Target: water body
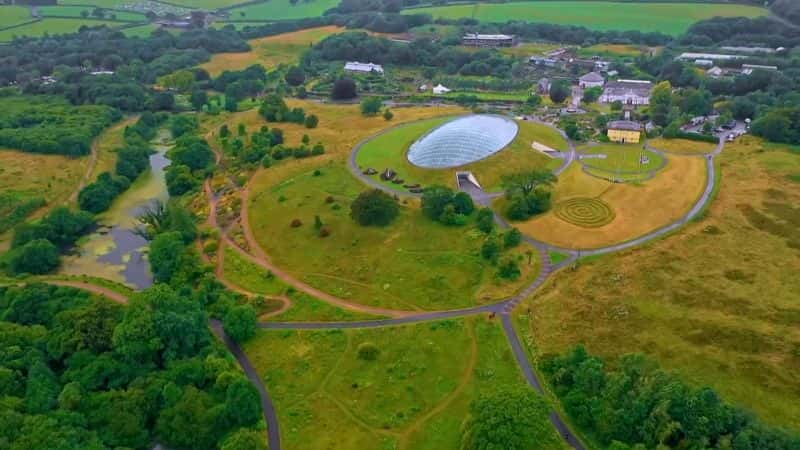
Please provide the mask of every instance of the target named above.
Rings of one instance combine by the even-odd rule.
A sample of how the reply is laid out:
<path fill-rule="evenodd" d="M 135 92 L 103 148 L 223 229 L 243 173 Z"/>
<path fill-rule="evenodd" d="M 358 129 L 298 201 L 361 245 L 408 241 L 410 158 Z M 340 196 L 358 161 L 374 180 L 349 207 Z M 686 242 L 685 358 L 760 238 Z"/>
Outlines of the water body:
<path fill-rule="evenodd" d="M 165 179 L 165 168 L 171 163 L 165 154 L 170 147 L 167 143 L 170 135 L 166 132 L 162 132 L 157 139 L 158 143 L 153 146 L 157 152 L 150 156 L 150 169 L 141 175 L 128 190 L 118 197 L 108 211 L 98 216 L 99 229 L 83 240 L 76 254 L 66 258 L 62 266 L 62 272 L 67 274 L 96 276 L 123 283 L 137 289 L 144 289 L 154 284 L 147 257 L 148 241 L 134 232 L 139 224 L 137 218 L 144 209 L 158 201 L 165 202 L 169 199 Z"/>

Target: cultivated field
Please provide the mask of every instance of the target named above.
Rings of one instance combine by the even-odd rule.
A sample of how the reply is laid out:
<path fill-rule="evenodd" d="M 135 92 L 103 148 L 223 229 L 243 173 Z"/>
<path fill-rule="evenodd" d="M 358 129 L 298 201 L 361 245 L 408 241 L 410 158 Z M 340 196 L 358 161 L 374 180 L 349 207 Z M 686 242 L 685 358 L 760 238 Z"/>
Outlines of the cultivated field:
<path fill-rule="evenodd" d="M 427 132 L 453 118 L 437 118 L 426 121 L 405 125 L 375 138 L 363 146 L 358 156 L 357 163 L 362 169 L 373 168 L 379 171 L 390 168 L 398 172 L 399 176 L 405 180 L 407 184 L 419 183 L 423 185 L 440 184 L 455 187 L 455 173 L 461 170 L 468 170 L 474 173 L 483 187 L 488 190 L 499 190 L 502 175 L 514 171 L 530 170 L 558 166 L 559 161 L 550 159 L 541 153 L 532 149 L 531 144 L 535 141 L 559 150 L 567 150 L 567 144 L 563 137 L 554 129 L 533 122 L 519 121 L 519 133 L 516 139 L 505 149 L 486 159 L 458 168 L 434 170 L 417 167 L 409 162 L 406 155 L 411 144 Z M 384 182 L 387 186 L 398 188 L 390 182 Z M 375 176 L 376 180 L 380 181 L 379 177 Z"/>
<path fill-rule="evenodd" d="M 266 2 L 253 4 L 230 10 L 230 18 L 236 20 L 283 20 L 322 16 L 325 11 L 339 5 L 339 0 L 320 0 L 300 1 L 293 5 L 287 0 L 271 0 Z"/>
<path fill-rule="evenodd" d="M 307 50 L 314 44 L 333 34 L 341 32 L 343 28 L 331 26 L 298 31 L 249 41 L 252 48 L 251 52 L 215 54 L 210 61 L 199 66 L 215 76 L 226 70 L 241 70 L 253 64 L 261 64 L 269 70 L 280 64 L 288 64 L 297 63 L 303 52 Z"/>
<path fill-rule="evenodd" d="M 480 393 L 486 394 L 499 387 L 525 386 L 499 323 L 480 318 L 412 325 L 387 329 L 368 329 L 341 331 L 262 331 L 244 346 L 245 351 L 265 381 L 275 402 L 281 425 L 283 445 L 288 450 L 313 450 L 335 448 L 343 450 L 377 449 L 422 450 L 454 449 L 459 447 L 463 419 L 468 415 L 469 402 Z M 563 449 L 564 445 L 543 413 L 541 429 L 537 430 L 537 449 Z M 373 344 L 379 351 L 374 361 L 359 358 L 358 347 L 366 343 Z"/>
<path fill-rule="evenodd" d="M 37 9 L 43 17 L 67 17 L 82 18 L 82 13 L 87 13 L 91 19 L 93 7 L 83 6 L 42 6 Z M 105 18 L 116 21 L 129 22 L 145 21 L 147 20 L 144 14 L 126 11 L 115 11 L 105 10 Z"/>
<path fill-rule="evenodd" d="M 48 34 L 63 34 L 77 32 L 81 26 L 93 27 L 105 25 L 112 27 L 117 27 L 123 24 L 123 22 L 119 22 L 104 20 L 57 18 L 45 18 L 45 19 L 23 26 L 4 30 L 0 30 L 0 42 L 13 40 L 14 37 L 39 37 Z"/>
<path fill-rule="evenodd" d="M 632 183 L 613 183 L 585 174 L 579 164 L 574 164 L 560 177 L 554 188 L 554 210 L 524 222 L 514 223 L 522 232 L 543 241 L 565 248 L 595 248 L 630 240 L 659 228 L 683 216 L 698 199 L 706 185 L 706 171 L 704 159 L 697 157 L 671 156 L 667 166 L 652 179 L 640 184 Z M 589 226 L 579 221 L 568 221 L 558 217 L 558 203 L 575 198 L 597 198 L 609 206 L 614 219 L 600 226 L 596 220 Z M 505 199 L 500 199 L 497 206 L 502 210 Z"/>
<path fill-rule="evenodd" d="M 717 16 L 728 17 L 742 16 L 749 17 L 761 16 L 767 14 L 767 9 L 735 4 L 669 3 L 624 3 L 593 1 L 547 1 L 541 2 L 484 3 L 408 9 L 404 12 L 411 14 L 430 14 L 436 18 L 458 19 L 463 18 L 473 18 L 487 22 L 504 22 L 512 20 L 525 20 L 536 22 L 582 26 L 595 30 L 637 30 L 647 32 L 660 32 L 673 35 L 678 35 L 686 31 L 692 23 Z"/>
<path fill-rule="evenodd" d="M 800 269 L 800 196 L 796 177 L 800 172 L 800 156 L 775 145 L 765 145 L 753 137 L 747 137 L 726 146 L 721 158 L 722 179 L 719 193 L 703 218 L 691 224 L 680 233 L 638 249 L 581 263 L 577 269 L 560 273 L 533 299 L 519 307 L 520 324 L 535 346 L 535 354 L 561 352 L 581 342 L 591 351 L 612 359 L 628 352 L 641 352 L 656 358 L 662 366 L 674 370 L 693 383 L 712 386 L 727 400 L 754 411 L 766 422 L 796 429 L 800 426 L 800 380 L 796 375 L 800 369 L 800 279 L 796 275 Z M 652 202 L 651 213 L 664 208 L 662 202 Z M 526 319 L 529 307 L 532 319 Z"/>
<path fill-rule="evenodd" d="M 30 11 L 27 7 L 17 6 L 4 6 L 0 6 L 0 29 L 2 29 L 19 24 L 33 20 L 31 16 Z"/>

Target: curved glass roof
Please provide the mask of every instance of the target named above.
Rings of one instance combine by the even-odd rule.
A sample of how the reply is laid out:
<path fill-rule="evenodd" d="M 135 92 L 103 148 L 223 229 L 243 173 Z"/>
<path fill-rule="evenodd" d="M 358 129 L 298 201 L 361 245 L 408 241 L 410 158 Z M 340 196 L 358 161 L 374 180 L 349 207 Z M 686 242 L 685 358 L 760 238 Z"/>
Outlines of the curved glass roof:
<path fill-rule="evenodd" d="M 425 168 L 446 168 L 462 166 L 487 157 L 503 149 L 515 138 L 518 131 L 518 125 L 514 121 L 500 116 L 490 115 L 471 115 L 448 122 L 430 131 L 411 145 L 407 156 L 409 161 L 414 165 Z"/>

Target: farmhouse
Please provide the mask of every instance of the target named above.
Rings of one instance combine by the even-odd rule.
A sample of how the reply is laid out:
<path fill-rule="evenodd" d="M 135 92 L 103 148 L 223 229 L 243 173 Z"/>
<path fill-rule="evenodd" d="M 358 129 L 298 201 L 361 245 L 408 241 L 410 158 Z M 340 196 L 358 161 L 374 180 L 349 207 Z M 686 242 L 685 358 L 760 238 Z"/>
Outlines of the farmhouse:
<path fill-rule="evenodd" d="M 462 39 L 462 44 L 467 46 L 482 47 L 510 47 L 516 45 L 517 39 L 515 35 L 493 34 L 476 34 L 465 34 Z"/>
<path fill-rule="evenodd" d="M 589 72 L 579 78 L 579 87 L 584 88 L 602 87 L 605 83 L 605 79 L 600 73 L 596 72 Z"/>
<path fill-rule="evenodd" d="M 607 135 L 612 142 L 625 143 L 637 143 L 640 141 L 641 131 L 641 124 L 637 122 L 626 120 L 609 121 L 607 129 L 608 129 Z"/>
<path fill-rule="evenodd" d="M 376 73 L 383 74 L 384 70 L 382 66 L 378 64 L 369 63 L 353 62 L 347 62 L 344 67 L 344 70 L 348 71 L 364 73 L 370 73 L 374 72 Z"/>
<path fill-rule="evenodd" d="M 636 80 L 617 80 L 619 81 L 610 82 L 605 85 L 605 89 L 600 98 L 600 103 L 613 103 L 618 101 L 628 105 L 648 105 L 650 101 L 650 97 L 652 88 L 652 83 L 648 81 Z"/>

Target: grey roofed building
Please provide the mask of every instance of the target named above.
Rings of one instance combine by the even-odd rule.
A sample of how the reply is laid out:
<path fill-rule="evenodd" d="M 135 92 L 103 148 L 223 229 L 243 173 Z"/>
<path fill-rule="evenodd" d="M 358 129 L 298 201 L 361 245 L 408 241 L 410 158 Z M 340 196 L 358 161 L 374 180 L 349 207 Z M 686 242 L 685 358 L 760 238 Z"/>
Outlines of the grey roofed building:
<path fill-rule="evenodd" d="M 462 44 L 467 46 L 488 47 L 508 47 L 516 45 L 517 39 L 515 35 L 495 34 L 485 34 L 467 33 L 462 38 Z"/>
<path fill-rule="evenodd" d="M 605 79 L 600 73 L 596 72 L 589 72 L 579 78 L 579 84 L 581 88 L 602 87 L 605 83 Z"/>
<path fill-rule="evenodd" d="M 638 122 L 627 120 L 616 120 L 608 122 L 607 128 L 611 130 L 637 131 L 641 131 L 642 125 Z"/>
<path fill-rule="evenodd" d="M 606 84 L 604 91 L 600 98 L 600 103 L 613 103 L 618 101 L 624 104 L 633 105 L 648 105 L 650 101 L 650 97 L 653 85 L 650 81 L 636 80 L 617 80 Z"/>
<path fill-rule="evenodd" d="M 378 64 L 368 63 L 363 63 L 355 61 L 353 62 L 347 62 L 344 67 L 344 70 L 356 72 L 370 73 L 373 72 L 383 74 L 384 70 L 382 66 Z"/>

